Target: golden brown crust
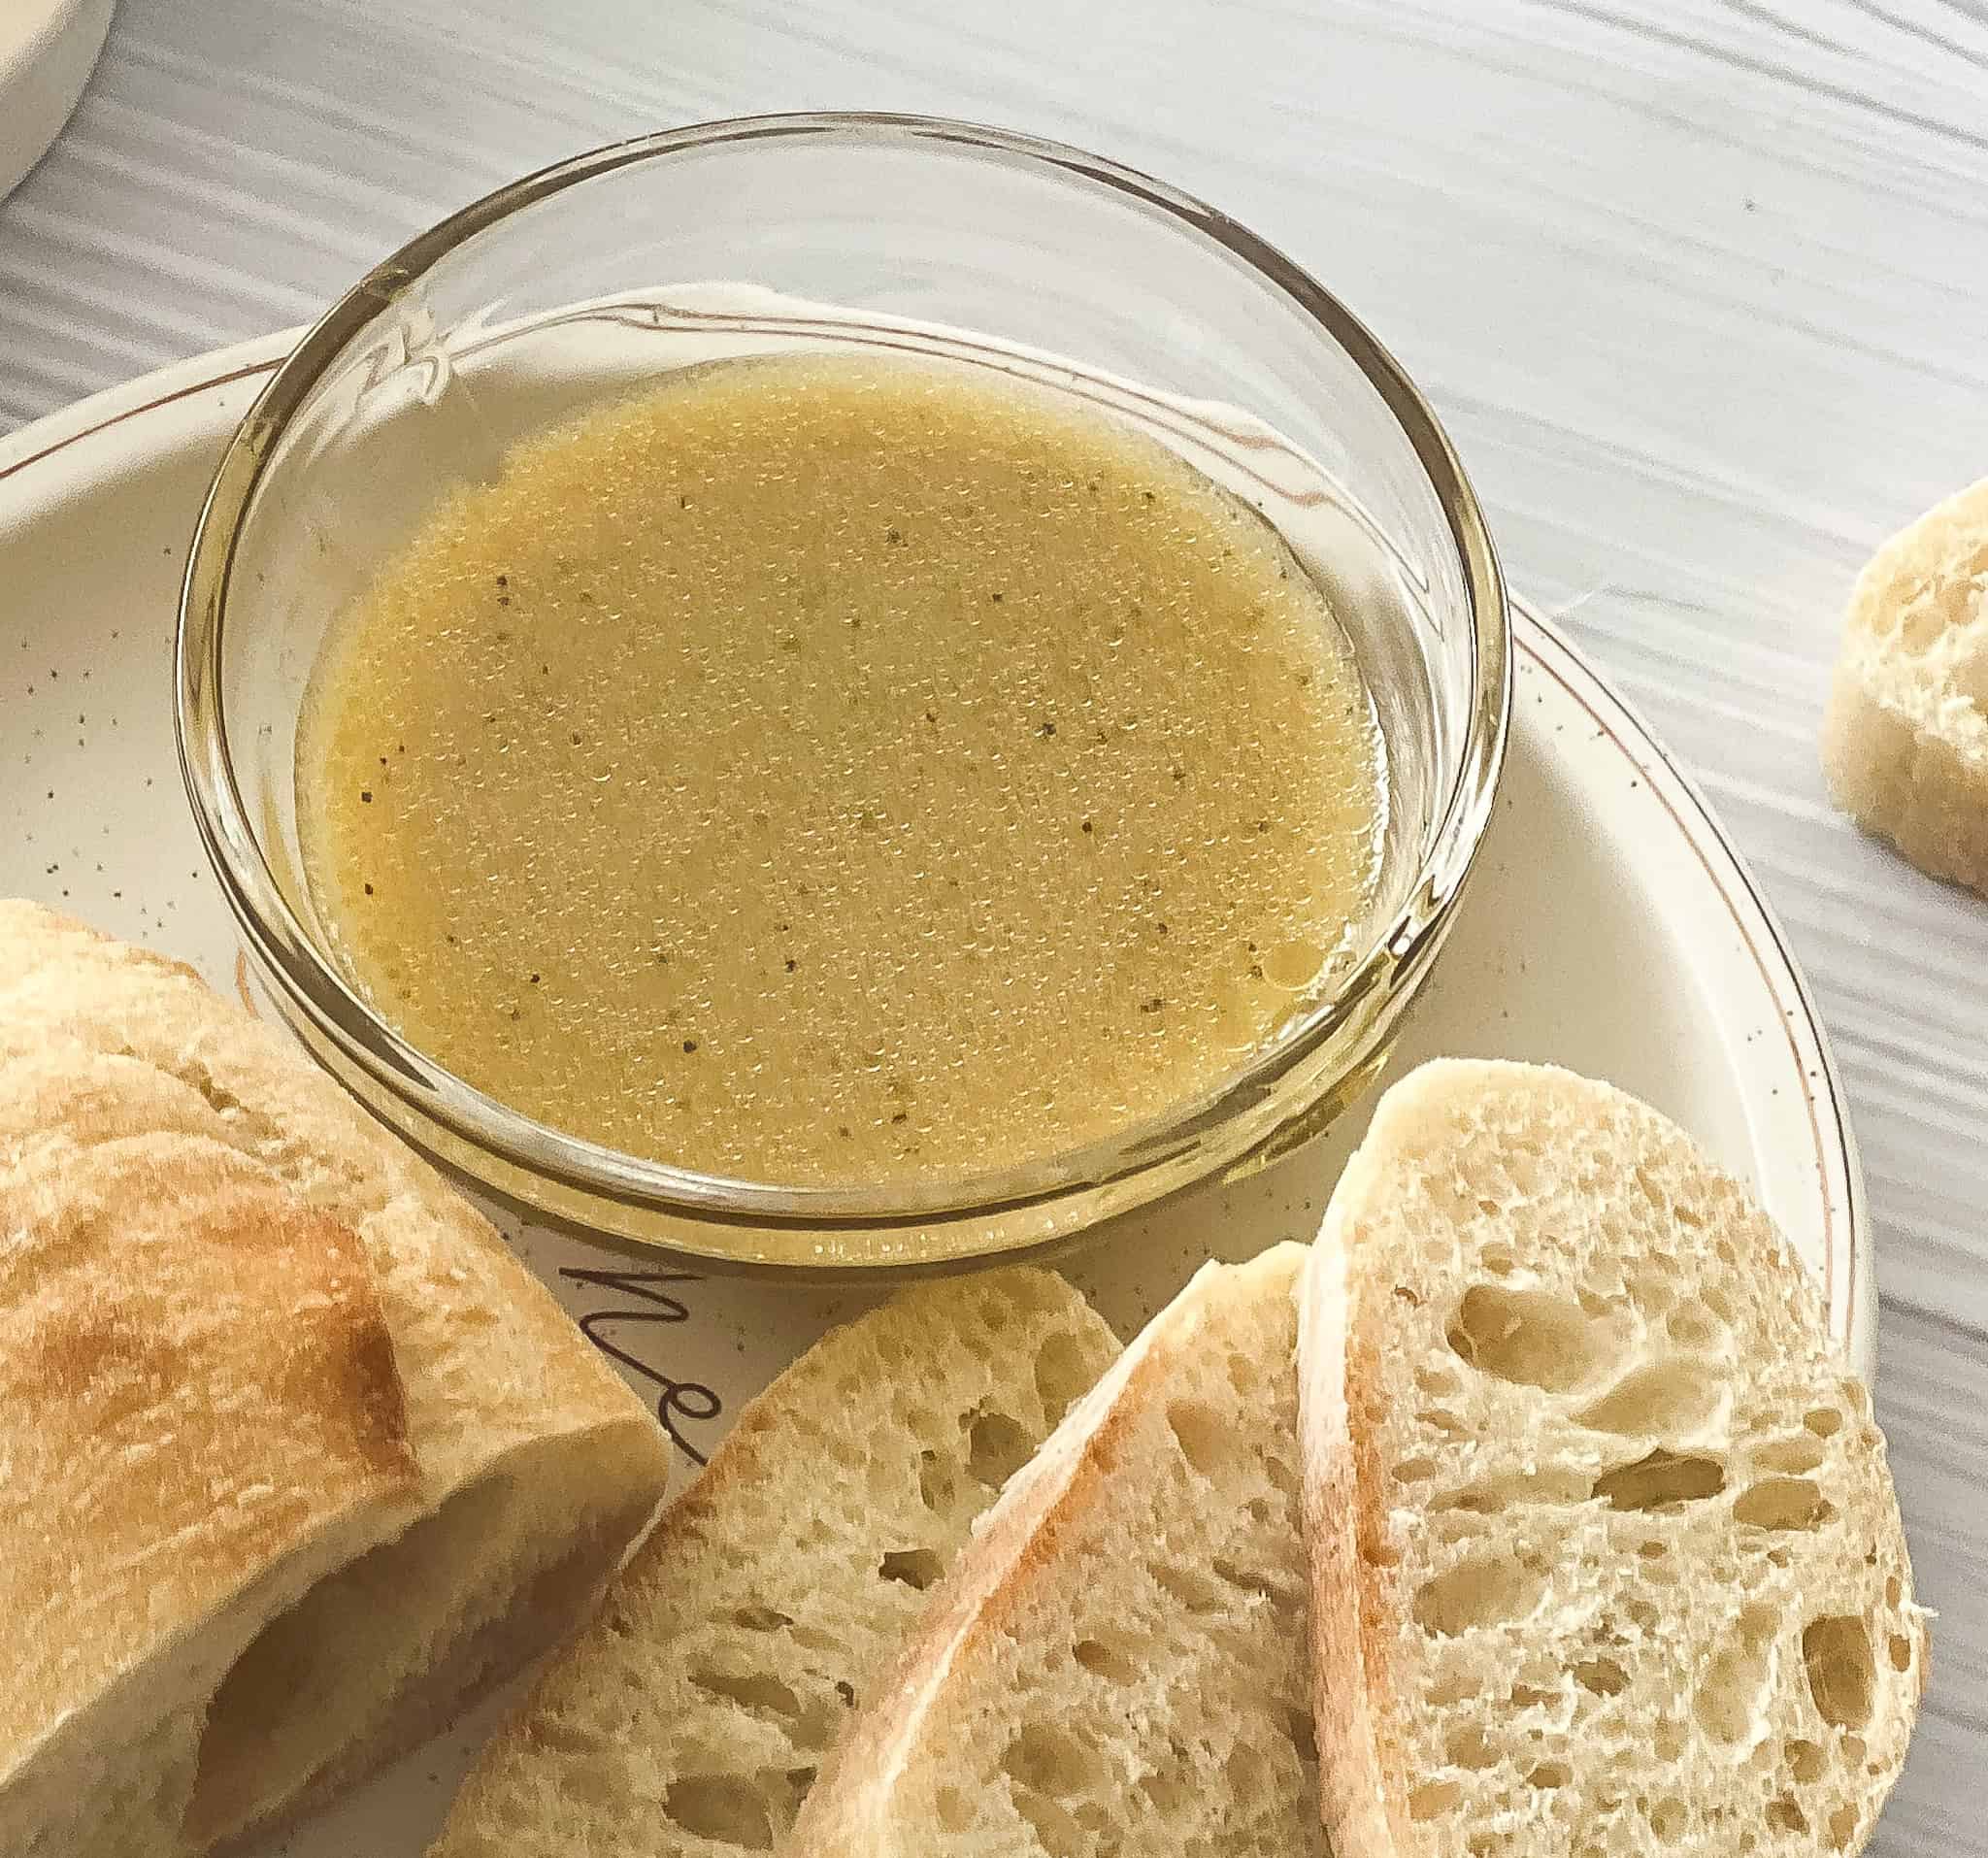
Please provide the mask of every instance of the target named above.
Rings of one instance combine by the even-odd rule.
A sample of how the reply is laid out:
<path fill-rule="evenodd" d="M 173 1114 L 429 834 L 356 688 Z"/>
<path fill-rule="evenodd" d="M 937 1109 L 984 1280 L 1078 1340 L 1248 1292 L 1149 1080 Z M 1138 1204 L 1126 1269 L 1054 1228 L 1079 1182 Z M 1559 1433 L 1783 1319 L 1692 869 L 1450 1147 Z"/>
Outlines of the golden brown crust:
<path fill-rule="evenodd" d="M 1318 1749 L 1321 1814 L 1333 1851 L 1380 1858 L 1420 1853 L 1423 1844 L 1399 1810 L 1404 1792 L 1387 1650 L 1399 1616 L 1381 1489 L 1367 1411 L 1381 1393 L 1373 1339 L 1356 1328 L 1345 1251 L 1330 1233 L 1315 1243 L 1301 1289 L 1301 1428 L 1304 1473 L 1303 1512 L 1310 1570 L 1314 1719 Z"/>
<path fill-rule="evenodd" d="M 267 1433 L 209 1439 L 162 1406 L 171 1430 L 123 1443 L 165 1476 L 179 1472 L 223 1506 L 233 1486 L 203 1456 L 239 1454 L 257 1500 L 226 1516 L 236 1576 L 274 1558 L 346 1489 L 345 1518 L 379 1516 L 303 1579 L 306 1587 L 414 1515 L 433 1515 L 461 1494 L 519 1482 L 546 1510 L 540 1528 L 550 1553 L 563 1526 L 591 1539 L 598 1579 L 662 1494 L 668 1443 L 648 1412 L 478 1213 L 343 1094 L 284 1035 L 212 993 L 191 970 L 30 903 L 0 900 L 0 1182 L 17 1194 L 35 1181 L 87 1182 L 115 1166 L 127 1168 L 111 1227 L 168 1231 L 193 1254 L 209 1220 L 244 1218 L 253 1180 L 269 1241 L 332 1256 L 372 1313 L 369 1344 L 349 1337 L 342 1354 L 296 1312 L 289 1293 L 313 1275 L 256 1272 L 248 1249 L 231 1293 L 246 1352 L 237 1363 L 215 1339 L 201 1342 L 264 1401 Z M 583 1581 L 539 1619 L 502 1617 L 508 1586 L 468 1594 L 452 1634 L 503 1642 L 503 1658 L 467 1675 L 454 1705 L 538 1649 L 586 1598 Z M 398 1365 L 405 1410 L 395 1505 L 380 1506 L 378 1459 L 335 1436 L 338 1401 L 349 1427 L 378 1426 L 378 1376 L 387 1360 Z M 51 1257 L 92 1261 L 101 1295 L 128 1300 L 139 1256 L 53 1215 L 38 1213 L 34 1243 Z M 121 1383 L 136 1385 L 145 1361 L 119 1316 L 40 1349 L 45 1363 L 70 1374 L 71 1402 L 88 1381 L 88 1352 L 123 1349 Z M 179 1516 L 215 1575 L 212 1588 L 158 1588 L 160 1631 L 197 1636 L 203 1610 L 227 1601 L 229 1562 L 207 1553 L 196 1518 L 173 1509 L 159 1492 L 161 1517 Z M 407 1719 L 392 1709 L 317 1775 L 296 1775 L 282 1797 L 242 1802 L 245 1813 L 287 1812 L 314 1788 L 395 1752 L 388 1732 Z M 86 1653 L 61 1652 L 77 1698 L 116 1683 L 113 1660 L 125 1652 L 109 1621 Z M 307 1421 L 318 1426 L 310 1459 L 255 1481 L 254 1467 Z M 198 1707 L 194 1671 L 156 1678 L 176 1710 Z M 5 1756 L 20 1753 L 0 1709 L 0 1845 L 9 1825 Z M 285 1576 L 256 1587 L 258 1618 L 296 1601 Z M 36 1528 L 44 1513 L 35 1479 L 15 1479 L 26 1507 L 10 1527 Z M 0 1353 L 17 1312 L 0 1288 Z M 567 1454 L 562 1464 L 524 1459 L 551 1442 Z M 173 1531 L 164 1524 L 149 1554 L 170 1558 Z M 131 1667 L 143 1675 L 142 1635 Z"/>
<path fill-rule="evenodd" d="M 283 1035 L 213 993 L 190 969 L 31 904 L 0 900 L 0 1019 L 12 1046 L 55 1037 L 99 1054 L 125 1058 L 155 1075 L 138 1105 L 125 1098 L 104 1112 L 181 1127 L 200 1120 L 187 1097 L 204 1101 L 228 1145 L 260 1160 L 301 1198 L 352 1227 L 365 1245 L 408 1383 L 410 1425 L 428 1486 L 438 1497 L 480 1473 L 507 1448 L 569 1426 L 603 1423 L 648 1424 L 645 1410 L 594 1349 L 584 1344 L 545 1287 L 512 1257 L 494 1229 L 428 1167 L 361 1111 Z M 466 1426 L 456 1391 L 465 1384 L 477 1388 L 477 1424 Z M 0 1106 L 0 1144 L 21 1117 Z M 446 1360 L 451 1365 L 446 1381 L 421 1371 Z M 94 1126 L 63 1130 L 68 1140 L 90 1140 Z"/>
<path fill-rule="evenodd" d="M 204 1139 L 148 1135 L 46 1157 L 0 1177 L 0 1453 L 9 1470 L 0 1487 L 0 1613 L 17 1624 L 9 1684 L 0 1687 L 0 1746 L 19 1756 L 109 1686 L 214 1614 L 269 1568 L 330 1525 L 374 1510 L 376 1539 L 411 1514 L 418 1481 L 388 1334 L 357 1238 L 334 1220 L 301 1206 L 259 1166 Z"/>

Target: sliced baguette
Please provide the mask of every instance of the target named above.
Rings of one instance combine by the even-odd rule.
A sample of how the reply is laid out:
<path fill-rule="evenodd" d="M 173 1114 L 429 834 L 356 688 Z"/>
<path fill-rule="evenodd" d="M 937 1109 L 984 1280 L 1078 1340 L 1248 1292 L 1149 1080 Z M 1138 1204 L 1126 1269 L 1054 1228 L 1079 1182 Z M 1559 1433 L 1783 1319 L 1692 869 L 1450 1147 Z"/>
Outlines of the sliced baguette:
<path fill-rule="evenodd" d="M 175 1843 L 102 1843 L 137 1858 L 200 1850 L 292 1815 L 426 1736 L 472 1697 L 573 1627 L 661 1498 L 669 1460 L 662 1430 L 480 1215 L 359 1110 L 282 1035 L 214 995 L 190 971 L 29 904 L 0 902 L 0 1178 L 60 1182 L 121 1143 L 149 1142 L 168 1159 L 105 1202 L 106 1260 L 93 1293 L 108 1306 L 144 1304 L 143 1252 L 114 1243 L 123 1220 L 140 1232 L 170 1196 L 197 1233 L 208 1211 L 234 1205 L 246 1175 L 262 1179 L 272 1206 L 340 1232 L 365 1268 L 402 1385 L 415 1484 L 385 1537 L 351 1532 L 298 1592 L 229 1533 L 230 1470 L 206 1460 L 197 1431 L 166 1428 L 131 1448 L 164 1455 L 192 1486 L 212 1487 L 215 1513 L 207 1528 L 162 1516 L 148 1555 L 115 1553 L 93 1538 L 75 1536 L 69 1610 L 18 1620 L 39 1657 L 108 1660 L 89 1682 L 151 1700 L 125 1740 L 50 1737 L 83 1696 L 41 1684 L 19 1694 L 0 1743 L 0 1813 L 93 1787 L 164 1798 L 193 1775 Z M 11 1532 L 70 1526 L 62 1486 L 17 1485 Z M 278 1355 L 289 1306 L 265 1273 L 265 1306 L 244 1308 L 248 1341 Z M 93 1410 L 81 1390 L 38 1405 L 32 1423 L 83 1434 Z M 156 1559 L 217 1555 L 210 1586 L 156 1584 Z M 25 1232 L 61 1211 L 50 1186 Z M 215 1662 L 240 1618 L 252 1616 L 250 1635 Z M 122 1630 L 133 1608 L 152 1620 L 149 1635 Z M 227 1610 L 253 1588 L 248 1614 Z"/>
<path fill-rule="evenodd" d="M 1341 1858 L 1587 1858 L 1591 1855 L 1857 1852 L 1902 1765 L 1924 1674 L 1925 1637 L 1884 1454 L 1866 1391 L 1831 1344 L 1816 1285 L 1761 1211 L 1673 1124 L 1619 1091 L 1550 1068 L 1446 1061 L 1423 1067 L 1389 1092 L 1333 1198 L 1304 1290 L 1302 1410 L 1324 1821 Z"/>
<path fill-rule="evenodd" d="M 1934 508 L 1884 546 L 1865 569 L 1853 592 L 1823 732 L 1822 759 L 1837 803 L 1868 829 L 1888 839 L 1923 870 L 1988 894 L 1988 478 Z"/>
<path fill-rule="evenodd" d="M 649 1541 L 612 1585 L 599 1616 L 544 1675 L 529 1707 L 481 1755 L 433 1849 L 439 1858 L 707 1858 L 766 1851 L 785 1830 L 851 1703 L 867 1700 L 923 1603 L 923 1591 L 952 1558 L 1005 1477 L 1029 1455 L 1118 1352 L 1110 1330 L 1076 1291 L 1048 1272 L 1015 1269 L 915 1286 L 822 1341 L 746 1408 L 699 1478 L 672 1505 Z"/>
<path fill-rule="evenodd" d="M 0 1169 L 0 1617 L 8 1622 L 7 1680 L 0 1688 L 0 1845 L 13 1858 L 176 1852 L 194 1793 L 205 1702 L 267 1619 L 345 1563 L 405 1528 L 417 1512 L 418 1479 L 388 1334 L 361 1246 L 347 1228 L 297 1204 L 266 1171 L 219 1144 L 149 1133 Z"/>
<path fill-rule="evenodd" d="M 811 1858 L 1094 1858 L 1109 1852 L 1278 1858 L 1322 1851 L 1306 1663 L 1307 1591 L 1298 1517 L 1294 1289 L 1305 1250 L 1282 1244 L 1245 1266 L 1207 1266 L 1152 1322 L 1008 1488 L 934 1599 L 893 1679 L 864 1710 L 808 1801 L 785 1851 Z"/>

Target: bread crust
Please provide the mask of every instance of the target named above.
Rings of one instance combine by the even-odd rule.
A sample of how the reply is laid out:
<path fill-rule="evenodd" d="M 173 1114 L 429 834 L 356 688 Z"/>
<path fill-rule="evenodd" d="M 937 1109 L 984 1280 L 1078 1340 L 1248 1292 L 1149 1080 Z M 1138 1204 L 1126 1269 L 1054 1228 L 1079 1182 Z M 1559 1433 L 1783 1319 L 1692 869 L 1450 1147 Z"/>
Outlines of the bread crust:
<path fill-rule="evenodd" d="M 1386 1554 L 1380 1548 L 1386 1525 L 1374 1466 L 1364 1462 L 1353 1413 L 1375 1396 L 1364 1341 L 1353 1333 L 1345 1250 L 1336 1244 L 1314 1244 L 1301 1286 L 1300 1313 L 1302 1512 L 1312 1579 L 1311 1611 L 1314 1721 L 1318 1747 L 1321 1812 L 1331 1850 L 1347 1858 L 1419 1854 L 1423 1847 L 1402 1808 L 1406 1791 L 1398 1761 L 1389 1760 L 1389 1724 L 1395 1705 L 1388 1671 L 1388 1642 L 1399 1609 Z"/>
<path fill-rule="evenodd" d="M 1176 1381 L 1206 1319 L 1206 1307 L 1223 1274 L 1237 1274 L 1251 1295 L 1295 1296 L 1302 1248 L 1286 1244 L 1242 1266 L 1207 1265 L 1168 1307 L 1152 1319 L 1034 1458 L 1011 1478 L 977 1537 L 941 1588 L 904 1653 L 893 1679 L 864 1709 L 809 1799 L 784 1852 L 790 1858 L 877 1858 L 905 1849 L 895 1802 L 914 1759 L 929 1751 L 938 1709 L 946 1691 L 977 1666 L 992 1682 L 1002 1645 L 1023 1633 L 1029 1598 L 1069 1569 L 1071 1542 L 1081 1539 L 1107 1496 L 1134 1432 Z"/>
<path fill-rule="evenodd" d="M 548 1665 L 529 1701 L 487 1746 L 453 1806 L 431 1858 L 478 1858 L 493 1849 L 528 1854 L 640 1846 L 646 1855 L 758 1848 L 789 1830 L 795 1800 L 849 1709 L 867 1701 L 923 1599 L 878 1565 L 890 1549 L 914 1551 L 942 1569 L 992 1496 L 999 1470 L 976 1467 L 972 1432 L 988 1415 L 1016 1430 L 1010 1448 L 1028 1449 L 1119 1352 L 1109 1326 L 1060 1277 L 1029 1266 L 912 1284 L 811 1347 L 742 1410 L 701 1475 L 675 1501 L 610 1587 L 598 1617 Z M 680 1782 L 732 1790 L 739 1803 L 740 1838 L 702 1836 L 672 1813 L 670 1795 Z M 745 1683 L 748 1701 L 714 1693 L 697 1676 L 716 1669 Z M 864 1387 L 859 1424 L 874 1429 L 876 1443 L 849 1438 L 850 1385 Z M 857 1491 L 856 1513 L 837 1499 Z"/>
<path fill-rule="evenodd" d="M 1548 1067 L 1440 1060 L 1394 1086 L 1336 1190 L 1308 1272 L 1300 1347 L 1307 1529 L 1312 1563 L 1321 1811 L 1342 1858 L 1422 1858 L 1670 1846 L 1684 1854 L 1730 1850 L 1740 1827 L 1761 1852 L 1802 1852 L 1814 1827 L 1846 1854 L 1861 1849 L 1902 1764 L 1925 1673 L 1926 1630 L 1868 1396 L 1829 1340 L 1817 1286 L 1758 1208 L 1675 1127 L 1621 1092 Z"/>
<path fill-rule="evenodd" d="M 565 1628 L 654 1509 L 667 1476 L 670 1449 L 659 1425 L 479 1213 L 361 1111 L 282 1035 L 209 990 L 192 970 L 26 901 L 0 901 L 0 1181 L 75 1179 L 116 1157 L 151 1156 L 116 1204 L 116 1222 L 202 1217 L 239 1202 L 252 1178 L 270 1206 L 269 1232 L 306 1232 L 346 1259 L 354 1297 L 364 1291 L 377 1360 L 398 1367 L 401 1438 L 396 1503 L 379 1531 L 353 1533 L 308 1585 L 415 1521 L 518 1483 L 517 1514 L 538 1504 L 545 1513 L 514 1545 L 523 1571 L 585 1543 L 592 1571 L 543 1614 L 500 1619 L 510 1595 L 494 1566 L 442 1630 L 449 1644 L 492 1628 L 492 1657 L 427 1719 L 446 1718 Z M 405 1745 L 395 1740 L 411 1720 L 386 1694 L 367 1703 L 368 1719 L 326 1728 L 339 1750 L 308 1773 L 258 1775 L 251 1764 L 212 1795 L 182 1838 L 143 1850 L 197 1849 L 276 1822 Z M 244 1276 L 244 1333 L 271 1350 L 280 1345 L 290 1307 L 281 1281 Z M 195 1710 L 179 1734 L 198 1742 L 203 1695 L 229 1668 L 227 1656 L 170 1673 L 176 1709 Z M 202 1611 L 225 1598 L 220 1588 L 161 1610 L 176 1631 L 200 1636 Z M 251 1632 L 299 1597 L 259 1586 Z M 273 1538 L 239 1557 L 237 1586 L 277 1552 Z M 101 1260 L 105 1294 L 128 1288 L 115 1248 Z M 387 1580 L 379 1589 L 380 1609 L 419 1600 Z M 422 1673 L 414 1665 L 381 1682 L 414 1693 Z M 341 1398 L 374 1407 L 348 1373 Z M 116 1687 L 110 1670 L 78 1681 Z M 310 1388 L 284 1389 L 310 1410 Z M 189 1480 L 212 1470 L 188 1459 Z M 16 1317 L 0 1297 L 0 1324 Z"/>

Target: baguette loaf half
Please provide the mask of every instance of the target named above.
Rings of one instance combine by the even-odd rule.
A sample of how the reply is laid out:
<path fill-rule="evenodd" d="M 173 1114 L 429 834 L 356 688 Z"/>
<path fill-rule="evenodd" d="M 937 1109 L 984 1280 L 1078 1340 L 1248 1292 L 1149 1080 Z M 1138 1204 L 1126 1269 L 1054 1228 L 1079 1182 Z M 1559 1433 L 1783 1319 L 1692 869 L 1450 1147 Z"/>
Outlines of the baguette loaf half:
<path fill-rule="evenodd" d="M 1609 1858 L 1663 1850 L 1688 1858 L 1803 1858 L 1860 1850 L 1903 1761 L 1924 1676 L 1925 1636 L 1884 1454 L 1866 1391 L 1831 1344 L 1817 1288 L 1763 1212 L 1672 1123 L 1619 1091 L 1553 1069 L 1444 1061 L 1425 1066 L 1390 1090 L 1334 1195 L 1307 1279 L 1302 1339 L 1306 1516 L 1312 1567 L 1321 1797 L 1334 1848 L 1347 1858 Z"/>
<path fill-rule="evenodd" d="M 1117 1355 L 1116 1340 L 1077 1291 L 1046 1271 L 1015 1269 L 918 1285 L 822 1340 L 746 1408 L 707 1467 L 611 1587 L 598 1618 L 547 1671 L 529 1707 L 483 1753 L 433 1851 L 441 1858 L 736 1858 L 769 1850 L 783 1834 L 849 1708 L 869 1698 L 923 1603 L 923 1591 L 953 1557 L 997 1488 Z"/>
<path fill-rule="evenodd" d="M 891 1681 L 866 1707 L 806 1804 L 785 1852 L 812 1858 L 1092 1858 L 1135 1850 L 1148 1858 L 1290 1858 L 1323 1851 L 1312 1748 L 1307 1653 L 1307 1585 L 1299 1525 L 1294 1294 L 1305 1249 L 1286 1244 L 1242 1266 L 1208 1265 L 1147 1327 L 1006 1490 L 942 1585 Z"/>
<path fill-rule="evenodd" d="M 1868 829 L 1890 840 L 1920 868 L 1988 895 L 1988 478 L 1935 507 L 1885 545 L 1861 574 L 1852 596 L 1823 732 L 1822 759 L 1837 803 Z"/>
<path fill-rule="evenodd" d="M 476 1693 L 570 1630 L 661 1499 L 669 1457 L 662 1430 L 485 1222 L 274 1031 L 215 996 L 189 971 L 26 903 L 0 903 L 0 1255 L 14 1261 L 0 1293 L 0 1356 L 80 1364 L 50 1378 L 5 1382 L 7 1433 L 33 1433 L 72 1476 L 9 1476 L 0 1520 L 0 1576 L 50 1582 L 61 1605 L 9 1607 L 18 1682 L 0 1713 L 0 1849 L 156 1857 L 197 1851 L 290 1815 L 434 1731 Z M 120 1834 L 73 1838 L 62 1815 L 124 1809 Z M 200 1301 L 227 1290 L 225 1257 L 239 1264 L 225 1338 Z M 155 1507 L 120 1493 L 116 1462 L 150 1481 Z M 248 1526 L 262 1513 L 293 1517 L 287 1531 Z"/>

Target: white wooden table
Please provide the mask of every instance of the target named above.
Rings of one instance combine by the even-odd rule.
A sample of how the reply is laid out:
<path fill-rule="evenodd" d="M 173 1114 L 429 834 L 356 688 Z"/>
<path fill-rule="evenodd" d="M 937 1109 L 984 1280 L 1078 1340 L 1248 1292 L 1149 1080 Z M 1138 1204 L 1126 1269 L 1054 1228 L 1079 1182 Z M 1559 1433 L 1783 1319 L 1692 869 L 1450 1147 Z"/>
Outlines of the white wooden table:
<path fill-rule="evenodd" d="M 123 0 L 105 59 L 63 143 L 0 212 L 0 429 L 168 360 L 310 316 L 373 260 L 443 213 L 524 170 L 599 142 L 692 119 L 775 109 L 862 107 L 956 114 L 1066 138 L 1151 169 L 1229 208 L 1318 274 L 1381 332 L 1439 405 L 1488 505 L 1514 586 L 1564 618 L 1702 780 L 1778 908 L 1817 993 L 1847 1078 L 1876 1213 L 1883 1304 L 1879 1398 L 1925 1599 L 1939 1609 L 1926 1719 L 1874 1851 L 1988 1853 L 1988 908 L 1925 880 L 1848 829 L 1826 805 L 1812 746 L 1844 589 L 1869 548 L 1926 503 L 1988 470 L 1988 5 L 1982 0 Z"/>

